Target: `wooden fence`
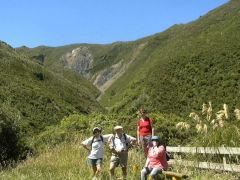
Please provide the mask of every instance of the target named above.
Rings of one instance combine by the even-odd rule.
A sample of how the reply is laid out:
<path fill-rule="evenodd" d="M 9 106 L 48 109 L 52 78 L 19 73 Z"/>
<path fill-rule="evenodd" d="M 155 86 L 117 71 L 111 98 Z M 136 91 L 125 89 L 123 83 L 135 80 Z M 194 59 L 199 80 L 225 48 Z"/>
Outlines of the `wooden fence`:
<path fill-rule="evenodd" d="M 183 159 L 177 160 L 173 159 L 169 161 L 169 164 L 175 164 L 200 168 L 204 169 L 219 170 L 225 171 L 240 172 L 240 168 L 238 156 L 240 155 L 240 148 L 232 147 L 183 147 L 175 147 L 167 146 L 166 149 L 168 152 L 180 154 L 178 153 L 204 154 L 223 155 L 223 163 L 222 163 L 203 162 L 182 160 Z M 228 161 L 227 157 L 232 157 L 234 156 L 236 164 L 232 164 Z"/>

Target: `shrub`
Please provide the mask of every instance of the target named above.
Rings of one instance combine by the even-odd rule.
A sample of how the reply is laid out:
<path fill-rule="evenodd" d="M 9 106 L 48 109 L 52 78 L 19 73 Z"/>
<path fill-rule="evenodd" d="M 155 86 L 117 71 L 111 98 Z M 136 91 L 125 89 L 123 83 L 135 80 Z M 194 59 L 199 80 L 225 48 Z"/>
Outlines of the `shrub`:
<path fill-rule="evenodd" d="M 11 161 L 16 161 L 20 159 L 24 159 L 26 156 L 26 152 L 28 149 L 25 144 L 25 143 L 21 138 L 20 133 L 20 129 L 18 123 L 18 121 L 20 117 L 19 113 L 16 109 L 8 107 L 10 106 L 3 104 L 0 107 L 0 164 L 4 166 L 9 164 L 7 163 Z"/>

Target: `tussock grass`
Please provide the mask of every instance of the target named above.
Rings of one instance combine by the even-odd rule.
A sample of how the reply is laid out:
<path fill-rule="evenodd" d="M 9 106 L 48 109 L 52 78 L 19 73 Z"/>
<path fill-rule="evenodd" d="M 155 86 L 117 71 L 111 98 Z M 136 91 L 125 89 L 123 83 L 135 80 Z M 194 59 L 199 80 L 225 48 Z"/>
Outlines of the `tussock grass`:
<path fill-rule="evenodd" d="M 235 113 L 235 117 L 236 115 L 237 120 L 240 120 L 240 110 L 239 109 L 235 109 L 234 111 Z"/>
<path fill-rule="evenodd" d="M 191 127 L 190 126 L 188 123 L 184 122 L 178 122 L 180 123 L 176 124 L 176 128 L 185 129 L 187 130 Z"/>
<path fill-rule="evenodd" d="M 86 139 L 82 137 L 76 137 L 72 143 L 63 143 L 57 146 L 53 149 L 45 151 L 37 157 L 29 157 L 26 161 L 21 163 L 15 168 L 0 172 L 0 180 L 27 180 L 29 179 L 34 180 L 47 180 L 45 179 L 58 180 L 60 179 L 65 180 L 87 180 L 92 178 L 92 169 L 87 166 L 87 153 L 84 149 L 79 146 L 83 139 Z M 184 167 L 176 165 L 176 166 L 170 168 L 171 171 L 183 173 L 189 175 L 189 179 L 196 180 L 201 179 L 205 180 L 214 179 L 214 180 L 237 179 L 237 174 L 235 174 L 224 172 L 218 173 L 214 171 L 201 170 L 194 168 Z M 133 148 L 129 153 L 128 174 L 128 178 L 133 180 L 140 179 L 140 174 L 141 170 L 145 163 L 144 152 L 138 147 Z M 110 152 L 108 151 L 106 145 L 105 150 L 105 157 L 103 163 L 103 168 L 99 178 L 104 180 L 109 178 L 109 174 Z M 121 169 L 117 168 L 115 173 L 118 178 L 122 177 L 121 176 Z M 136 174 L 134 174 L 133 166 L 136 165 Z M 166 178 L 161 174 L 161 180 Z"/>

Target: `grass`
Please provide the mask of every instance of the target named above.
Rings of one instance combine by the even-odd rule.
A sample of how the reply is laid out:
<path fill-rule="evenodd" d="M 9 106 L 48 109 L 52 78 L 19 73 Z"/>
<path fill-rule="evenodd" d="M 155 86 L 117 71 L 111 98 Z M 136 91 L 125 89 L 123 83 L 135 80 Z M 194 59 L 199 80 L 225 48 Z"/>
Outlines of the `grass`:
<path fill-rule="evenodd" d="M 53 149 L 48 150 L 41 154 L 37 157 L 30 157 L 25 161 L 19 164 L 16 168 L 5 170 L 0 172 L 0 180 L 23 180 L 28 179 L 35 180 L 46 180 L 44 179 L 58 180 L 62 179 L 63 180 L 69 179 L 70 180 L 80 179 L 85 180 L 91 179 L 92 175 L 92 169 L 87 166 L 87 151 L 79 146 L 80 142 L 85 139 L 81 136 L 76 137 L 72 143 L 63 143 L 59 145 Z M 189 180 L 224 180 L 228 179 L 231 180 L 235 180 L 239 177 L 236 174 L 225 172 L 218 173 L 214 171 L 202 170 L 187 167 L 175 166 L 171 170 L 175 172 L 178 172 L 189 175 Z M 143 151 L 137 147 L 129 151 L 128 172 L 128 179 L 134 180 L 140 178 L 140 172 L 145 162 L 145 159 L 143 155 Z M 102 171 L 99 178 L 104 180 L 109 178 L 109 160 L 110 154 L 105 147 L 105 157 L 103 163 L 103 167 Z M 119 179 L 121 176 L 121 172 L 120 168 L 116 168 L 116 175 Z M 133 175 L 133 165 L 137 165 L 137 173 Z M 164 179 L 163 175 L 160 176 Z"/>

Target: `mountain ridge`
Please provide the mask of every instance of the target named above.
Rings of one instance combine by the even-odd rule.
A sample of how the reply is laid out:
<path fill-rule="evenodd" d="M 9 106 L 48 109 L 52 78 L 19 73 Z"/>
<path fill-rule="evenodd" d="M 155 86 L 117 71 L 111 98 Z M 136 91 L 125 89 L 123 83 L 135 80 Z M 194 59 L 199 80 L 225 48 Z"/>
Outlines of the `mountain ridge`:
<path fill-rule="evenodd" d="M 175 25 L 163 32 L 139 39 L 139 40 L 127 42 L 118 42 L 105 45 L 77 44 L 56 48 L 49 49 L 45 47 L 41 47 L 41 52 L 36 49 L 29 50 L 30 58 L 38 54 L 45 53 L 46 59 L 48 59 L 44 65 L 54 69 L 54 63 L 57 64 L 61 56 L 81 46 L 87 47 L 93 59 L 92 67 L 90 69 L 90 75 L 88 79 L 93 83 L 99 87 L 104 87 L 104 94 L 100 102 L 103 106 L 112 107 L 112 110 L 121 111 L 127 108 L 130 112 L 135 111 L 142 106 L 147 106 L 154 111 L 175 111 L 179 113 L 184 110 L 178 110 L 181 104 L 184 104 L 186 112 L 192 109 L 198 109 L 197 104 L 201 104 L 203 101 L 216 100 L 217 103 L 223 101 L 219 98 L 215 96 L 212 90 L 211 93 L 204 93 L 209 95 L 202 96 L 202 100 L 193 100 L 195 105 L 191 105 L 190 95 L 185 95 L 189 92 L 182 92 L 186 88 L 179 89 L 181 96 L 187 99 L 177 101 L 178 107 L 169 102 L 173 101 L 171 98 L 167 100 L 170 105 L 158 106 L 166 103 L 163 101 L 155 102 L 158 93 L 160 99 L 165 99 L 164 94 L 171 92 L 174 98 L 181 99 L 175 91 L 173 87 L 169 89 L 168 84 L 162 77 L 168 74 L 167 78 L 170 82 L 179 80 L 182 81 L 182 85 L 194 90 L 195 97 L 200 93 L 194 89 L 202 87 L 198 86 L 190 86 L 177 77 L 170 78 L 173 74 L 177 76 L 174 71 L 180 70 L 177 62 L 183 60 L 186 64 L 194 59 L 202 59 L 210 61 L 215 60 L 217 56 L 222 59 L 226 58 L 226 54 L 237 53 L 238 45 L 236 39 L 239 39 L 238 23 L 239 17 L 239 1 L 233 0 L 211 11 L 198 19 L 187 24 L 181 24 Z M 139 46 L 147 42 L 147 44 L 142 51 L 138 54 L 129 66 L 122 71 L 121 70 L 131 58 Z M 148 95 L 152 90 L 147 87 L 152 87 L 158 89 L 156 94 Z M 161 91 L 160 86 L 167 87 L 168 91 L 159 93 Z M 153 101 L 152 105 L 142 101 Z M 204 70 L 208 69 L 205 62 L 200 66 L 206 66 Z M 210 84 L 208 86 L 204 91 L 211 89 Z M 163 69 L 169 68 L 170 74 Z M 165 74 L 159 74 L 159 71 L 165 72 Z M 181 86 L 179 83 L 171 86 Z M 201 74 L 194 74 L 197 78 Z M 157 74 L 159 75 L 158 79 L 154 78 Z M 237 63 L 238 57 L 234 57 Z M 144 82 L 149 85 L 141 85 Z M 195 66 L 193 63 L 189 68 Z M 195 67 L 196 71 L 201 71 Z M 234 103 L 235 107 L 239 103 Z M 16 50 L 21 52 L 21 49 Z M 150 73 L 152 77 L 149 77 Z M 172 68 L 169 67 L 171 64 Z M 188 77 L 184 74 L 182 75 Z"/>

